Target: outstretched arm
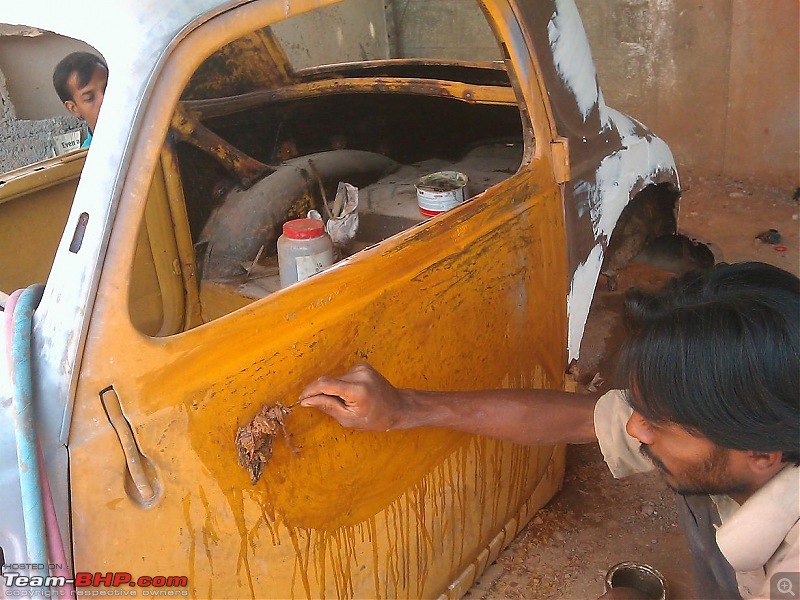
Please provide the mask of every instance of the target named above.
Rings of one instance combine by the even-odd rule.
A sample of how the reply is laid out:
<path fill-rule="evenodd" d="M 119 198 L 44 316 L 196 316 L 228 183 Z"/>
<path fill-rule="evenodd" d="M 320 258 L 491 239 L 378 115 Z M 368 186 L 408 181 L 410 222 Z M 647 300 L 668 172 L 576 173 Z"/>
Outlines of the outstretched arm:
<path fill-rule="evenodd" d="M 377 371 L 366 363 L 359 363 L 341 377 L 321 377 L 307 386 L 300 394 L 301 406 L 317 408 L 340 422 L 343 426 L 358 429 L 382 431 L 427 427 L 441 427 L 526 444 L 546 445 L 558 443 L 588 443 L 596 440 L 593 419 L 596 396 L 549 390 L 518 389 L 459 392 L 435 392 L 396 388 Z"/>

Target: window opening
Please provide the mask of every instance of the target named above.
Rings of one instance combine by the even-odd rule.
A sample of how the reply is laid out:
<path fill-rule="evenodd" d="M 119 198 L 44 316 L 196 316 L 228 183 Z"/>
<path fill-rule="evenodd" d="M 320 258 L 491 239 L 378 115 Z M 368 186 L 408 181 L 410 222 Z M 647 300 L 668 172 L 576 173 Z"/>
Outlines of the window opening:
<path fill-rule="evenodd" d="M 335 245 L 339 260 L 409 229 L 449 208 L 447 202 L 422 211 L 416 186 L 424 176 L 455 172 L 465 201 L 512 176 L 520 166 L 531 127 L 518 102 L 501 48 L 477 2 L 379 3 L 372 0 L 347 0 L 255 31 L 214 52 L 196 71 L 184 90 L 174 116 L 168 142 L 174 149 L 195 260 L 203 322 L 209 321 L 280 290 L 276 244 L 285 222 L 317 214 L 328 222 L 332 208 L 345 204 L 341 190 L 345 183 L 357 189 L 359 227 L 348 245 Z M 491 42 L 470 47 L 465 31 L 480 31 Z M 430 10 L 439 10 L 437 19 L 431 19 Z M 453 27 L 440 26 L 456 19 Z"/>

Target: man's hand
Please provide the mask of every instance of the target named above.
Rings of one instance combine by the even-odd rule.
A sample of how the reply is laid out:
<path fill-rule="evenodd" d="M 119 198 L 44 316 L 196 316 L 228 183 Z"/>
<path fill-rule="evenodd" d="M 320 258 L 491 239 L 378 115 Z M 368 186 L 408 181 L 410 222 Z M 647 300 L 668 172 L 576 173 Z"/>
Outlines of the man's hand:
<path fill-rule="evenodd" d="M 300 394 L 300 406 L 315 408 L 324 412 L 346 427 L 365 430 L 382 431 L 427 427 L 438 427 L 525 444 L 589 443 L 596 440 L 593 417 L 596 397 L 553 390 L 531 389 L 505 389 L 466 391 L 428 391 L 409 389 L 398 389 L 367 363 L 360 363 L 340 377 L 322 377 L 307 386 Z"/>
<path fill-rule="evenodd" d="M 377 371 L 367 363 L 359 363 L 339 378 L 321 377 L 307 386 L 300 394 L 301 406 L 316 408 L 332 417 L 345 427 L 373 431 L 386 431 L 398 427 L 407 404 L 402 395 L 401 391 L 397 389 Z"/>

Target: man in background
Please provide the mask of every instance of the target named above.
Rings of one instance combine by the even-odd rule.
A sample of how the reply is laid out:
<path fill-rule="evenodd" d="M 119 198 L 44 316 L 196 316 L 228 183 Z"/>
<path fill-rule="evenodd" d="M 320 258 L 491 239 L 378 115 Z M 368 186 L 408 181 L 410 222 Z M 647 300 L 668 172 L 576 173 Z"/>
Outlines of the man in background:
<path fill-rule="evenodd" d="M 73 115 L 86 121 L 88 128 L 88 135 L 80 148 L 89 148 L 103 100 L 108 78 L 108 69 L 104 60 L 97 55 L 87 52 L 73 52 L 65 57 L 56 65 L 53 75 L 53 84 L 56 91 L 68 111 Z"/>

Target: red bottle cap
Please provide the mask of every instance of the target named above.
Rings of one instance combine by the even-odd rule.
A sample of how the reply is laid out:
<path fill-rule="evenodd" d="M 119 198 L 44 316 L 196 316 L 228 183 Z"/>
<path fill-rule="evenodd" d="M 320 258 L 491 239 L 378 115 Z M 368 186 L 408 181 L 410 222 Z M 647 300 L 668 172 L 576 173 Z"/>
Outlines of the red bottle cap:
<path fill-rule="evenodd" d="M 323 236 L 324 226 L 323 222 L 315 219 L 305 218 L 287 221 L 283 226 L 283 233 L 287 238 L 296 239 L 309 239 Z"/>

